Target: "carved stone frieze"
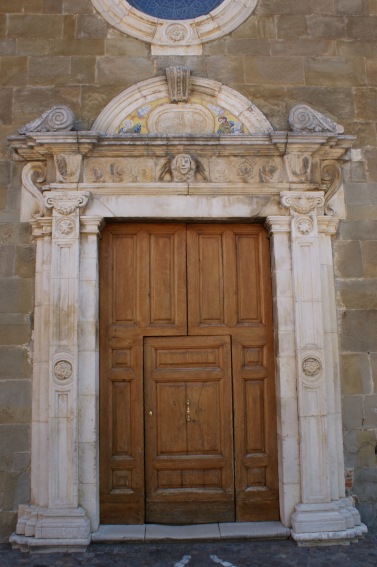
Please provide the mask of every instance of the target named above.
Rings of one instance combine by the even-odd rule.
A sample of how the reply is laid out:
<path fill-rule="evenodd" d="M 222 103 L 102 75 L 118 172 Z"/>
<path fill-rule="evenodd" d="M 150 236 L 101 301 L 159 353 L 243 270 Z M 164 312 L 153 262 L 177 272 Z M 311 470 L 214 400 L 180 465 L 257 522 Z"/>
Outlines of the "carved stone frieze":
<path fill-rule="evenodd" d="M 22 193 L 20 218 L 21 222 L 29 221 L 34 218 L 44 217 L 45 205 L 41 189 L 37 184 L 42 184 L 46 179 L 46 167 L 44 163 L 38 162 L 30 162 L 24 166 L 22 173 Z"/>
<path fill-rule="evenodd" d="M 168 86 L 168 93 L 171 102 L 188 102 L 190 93 L 190 69 L 188 68 L 176 66 L 166 67 L 166 74 Z M 172 41 L 184 41 L 187 33 L 183 25 L 173 24 L 170 30 L 170 34 Z"/>
<path fill-rule="evenodd" d="M 73 213 L 77 209 L 85 207 L 88 201 L 89 197 L 89 192 L 80 193 L 72 192 L 73 193 L 65 192 L 60 193 L 53 193 L 46 196 L 45 199 L 46 207 L 54 210 L 58 213 L 62 215 L 67 216 Z"/>
<path fill-rule="evenodd" d="M 308 132 L 331 132 L 335 134 L 342 134 L 344 131 L 344 127 L 338 124 L 321 113 L 304 104 L 300 104 L 293 107 L 290 112 L 288 120 L 293 131 Z"/>
<path fill-rule="evenodd" d="M 19 134 L 27 134 L 31 132 L 58 132 L 69 131 L 73 129 L 75 124 L 75 115 L 69 107 L 61 105 L 62 106 L 55 106 L 45 112 L 38 118 L 26 124 L 26 125 L 19 129 Z"/>
<path fill-rule="evenodd" d="M 324 202 L 324 198 L 322 193 L 310 192 L 295 192 L 285 192 L 281 193 L 281 201 L 284 206 L 301 215 L 306 215 L 313 211 L 318 207 L 323 206 Z"/>
<path fill-rule="evenodd" d="M 77 183 L 79 180 L 82 159 L 82 155 L 78 154 L 58 154 L 54 156 L 56 168 L 56 178 L 57 182 L 70 183 Z"/>
<path fill-rule="evenodd" d="M 90 158 L 85 166 L 84 175 L 84 181 L 87 183 L 141 183 L 157 181 L 155 173 L 156 167 L 154 160 L 149 158 L 135 159 L 124 159 L 120 158 L 116 159 L 107 158 L 101 159 L 94 159 Z"/>

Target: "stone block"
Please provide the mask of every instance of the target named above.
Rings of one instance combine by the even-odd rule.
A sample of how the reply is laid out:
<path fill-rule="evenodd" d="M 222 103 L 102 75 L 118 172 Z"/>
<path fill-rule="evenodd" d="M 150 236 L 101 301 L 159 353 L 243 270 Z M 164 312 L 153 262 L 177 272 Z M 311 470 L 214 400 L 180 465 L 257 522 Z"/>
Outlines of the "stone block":
<path fill-rule="evenodd" d="M 0 88 L 0 124 L 12 124 L 12 119 L 13 111 L 12 113 L 13 99 L 13 88 Z"/>
<path fill-rule="evenodd" d="M 23 278 L 33 278 L 35 271 L 35 246 L 16 246 L 16 275 Z"/>
<path fill-rule="evenodd" d="M 270 42 L 272 55 L 285 56 L 294 56 L 298 54 L 302 56 L 332 56 L 336 55 L 336 42 L 331 40 L 322 40 L 301 38 L 303 39 L 271 40 Z"/>
<path fill-rule="evenodd" d="M 128 56 L 133 57 L 148 56 L 150 50 L 147 44 L 136 39 L 128 37 L 123 37 L 121 38 L 107 39 L 104 44 L 105 46 L 105 54 L 109 56 Z M 219 50 L 224 53 L 224 40 L 219 40 L 205 45 L 207 46 L 222 46 L 223 50 Z"/>
<path fill-rule="evenodd" d="M 357 162 L 353 162 L 351 161 L 344 165 L 342 169 L 343 171 L 343 178 L 346 184 L 346 191 L 349 183 L 355 182 L 359 183 L 366 182 L 367 180 L 366 170 L 365 163 L 361 161 Z"/>
<path fill-rule="evenodd" d="M 208 76 L 225 84 L 231 84 L 240 82 L 244 82 L 244 60 L 243 56 L 239 56 L 231 55 L 225 59 L 220 56 L 216 56 L 208 57 L 207 60 Z"/>
<path fill-rule="evenodd" d="M 377 429 L 377 395 L 371 395 L 365 397 L 364 402 L 364 428 Z M 377 459 L 375 456 L 375 464 L 377 464 Z M 374 431 L 373 434 L 374 436 Z M 376 438 L 375 441 L 376 443 Z"/>
<path fill-rule="evenodd" d="M 154 75 L 153 63 L 150 61 L 140 57 L 129 58 L 119 57 L 97 57 L 97 83 L 107 85 L 116 84 L 122 87 L 123 89 L 136 83 L 149 78 Z"/>
<path fill-rule="evenodd" d="M 377 240 L 377 220 L 367 220 L 361 223 L 357 221 L 342 221 L 340 228 L 340 235 L 341 239 L 346 240 Z"/>
<path fill-rule="evenodd" d="M 16 53 L 16 40 L 0 40 L 0 55 L 1 57 L 15 55 Z"/>
<path fill-rule="evenodd" d="M 33 308 L 33 279 L 15 278 L 0 278 L 0 311 L 7 313 L 24 313 L 31 312 Z"/>
<path fill-rule="evenodd" d="M 0 379 L 25 378 L 29 378 L 31 375 L 31 366 L 30 353 L 26 348 L 19 346 L 4 346 L 0 345 L 0 355 L 2 363 L 0 367 Z"/>
<path fill-rule="evenodd" d="M 0 471 L 9 472 L 13 471 L 14 462 L 13 461 L 13 456 L 15 452 L 24 451 L 28 451 L 30 447 L 30 426 L 25 424 L 0 424 L 0 434 L 2 441 L 0 445 Z"/>
<path fill-rule="evenodd" d="M 377 278 L 377 240 L 374 241 L 366 241 L 361 243 L 361 250 L 363 269 L 363 273 L 365 277 L 370 278 Z"/>
<path fill-rule="evenodd" d="M 74 86 L 48 87 L 35 86 L 33 87 L 20 88 L 15 90 L 13 107 L 15 122 L 21 125 L 40 116 L 42 112 L 50 108 L 55 105 L 62 104 L 69 106 L 76 114 L 76 116 L 80 116 L 81 88 Z"/>
<path fill-rule="evenodd" d="M 345 183 L 345 196 L 347 205 L 377 205 L 377 183 Z"/>
<path fill-rule="evenodd" d="M 19 423 L 29 423 L 31 419 L 31 380 L 18 380 L 14 379 L 1 382 L 1 388 L 2 394 L 0 400 L 0 424 Z"/>
<path fill-rule="evenodd" d="M 62 13 L 62 0 L 43 0 L 43 13 L 52 14 L 58 14 Z"/>
<path fill-rule="evenodd" d="M 17 511 L 3 511 L 0 515 L 0 542 L 8 543 L 9 537 L 11 533 L 15 531 L 17 520 Z"/>
<path fill-rule="evenodd" d="M 270 14 L 274 15 L 283 14 L 310 14 L 312 10 L 312 4 L 311 0 L 301 0 L 299 3 L 295 0 L 265 0 L 262 2 L 258 2 L 256 7 L 255 14 L 259 15 L 262 14 Z"/>
<path fill-rule="evenodd" d="M 368 13 L 367 9 L 367 5 L 365 0 L 335 0 L 335 13 L 343 15 L 365 15 Z"/>
<path fill-rule="evenodd" d="M 356 468 L 357 459 L 357 455 L 359 448 L 357 439 L 357 435 L 358 431 L 354 430 L 349 431 L 343 431 L 344 456 L 345 460 L 345 467 L 352 468 Z"/>
<path fill-rule="evenodd" d="M 5 209 L 5 208 L 7 205 L 7 188 L 5 187 L 1 187 L 0 190 L 0 210 Z"/>
<path fill-rule="evenodd" d="M 347 36 L 352 39 L 356 40 L 369 41 L 375 41 L 377 38 L 377 16 L 350 16 L 347 21 Z"/>
<path fill-rule="evenodd" d="M 60 38 L 62 35 L 62 29 L 63 23 L 62 19 L 59 15 L 43 14 L 8 14 L 8 32 L 7 37 L 10 39 L 28 38 L 29 39 L 35 38 L 36 39 L 47 38 L 51 39 Z"/>
<path fill-rule="evenodd" d="M 347 352 L 377 352 L 377 310 L 352 310 L 345 311 L 340 321 L 340 338 L 342 351 Z"/>
<path fill-rule="evenodd" d="M 292 106 L 300 102 L 321 110 L 321 112 L 328 114 L 330 118 L 332 117 L 337 121 L 354 120 L 354 113 L 353 92 L 351 87 L 342 87 L 332 88 L 325 86 L 311 86 L 291 87 L 287 86 L 286 93 L 287 100 L 292 102 Z"/>
<path fill-rule="evenodd" d="M 60 56 L 58 57 L 29 57 L 28 74 L 28 79 L 29 85 L 44 85 L 48 86 L 57 85 L 66 85 L 69 81 L 71 66 L 71 61 L 70 57 Z"/>
<path fill-rule="evenodd" d="M 363 422 L 363 408 L 362 403 L 363 397 L 360 395 L 354 395 L 352 396 L 344 396 L 342 400 L 342 413 L 343 425 L 344 429 L 349 430 L 361 429 Z"/>
<path fill-rule="evenodd" d="M 227 43 L 227 39 L 223 38 L 216 41 L 214 41 L 207 43 L 203 45 L 203 57 L 212 56 L 225 56 Z"/>
<path fill-rule="evenodd" d="M 105 54 L 105 44 L 104 40 L 94 39 L 63 39 L 54 41 L 51 45 L 51 55 L 56 56 L 99 56 Z"/>
<path fill-rule="evenodd" d="M 15 245 L 0 245 L 0 277 L 9 277 L 14 275 L 15 267 Z"/>
<path fill-rule="evenodd" d="M 95 12 L 93 5 L 90 0 L 62 0 L 62 5 L 63 13 L 72 14 L 90 14 Z"/>
<path fill-rule="evenodd" d="M 227 53 L 232 54 L 230 55 L 238 54 L 241 56 L 245 54 L 250 55 L 269 55 L 270 51 L 270 43 L 268 40 L 260 39 L 229 39 L 226 43 L 227 49 Z"/>
<path fill-rule="evenodd" d="M 0 84 L 6 86 L 21 86 L 26 84 L 27 74 L 27 57 L 1 57 L 1 63 Z"/>
<path fill-rule="evenodd" d="M 373 467 L 366 467 L 356 472 L 354 483 L 354 490 L 360 500 L 360 501 L 375 502 L 375 497 L 377 490 L 377 467 L 375 466 Z"/>
<path fill-rule="evenodd" d="M 192 56 L 157 56 L 152 58 L 153 63 L 155 71 L 155 75 L 165 75 L 165 71 L 166 67 L 178 65 L 190 68 L 192 74 L 200 76 L 207 76 L 207 60 L 202 57 Z M 223 58 L 220 59 L 223 61 Z"/>
<path fill-rule="evenodd" d="M 365 68 L 363 59 L 352 58 L 348 59 L 341 57 L 316 57 L 305 59 L 305 74 L 306 84 L 311 85 L 326 84 L 326 86 L 335 87 L 349 86 L 354 87 L 366 84 Z"/>
<path fill-rule="evenodd" d="M 1 223 L 0 226 L 0 245 L 3 244 L 11 244 L 15 242 L 16 240 L 16 225 L 9 223 Z"/>
<path fill-rule="evenodd" d="M 377 460 L 375 452 L 376 442 L 376 436 L 374 430 L 362 430 L 360 431 L 356 431 L 356 440 L 358 449 L 356 461 L 356 467 L 358 468 L 375 466 Z"/>
<path fill-rule="evenodd" d="M 367 59 L 366 62 L 366 71 L 367 81 L 368 85 L 372 85 L 376 86 L 377 84 L 377 61 L 374 59 Z"/>
<path fill-rule="evenodd" d="M 368 221 L 372 219 L 377 219 L 377 206 L 369 206 L 366 205 L 362 206 L 351 206 L 347 207 L 347 217 L 349 221 Z"/>
<path fill-rule="evenodd" d="M 314 37 L 332 39 L 344 38 L 346 35 L 346 27 L 347 19 L 343 16 L 314 15 L 307 16 L 307 28 L 309 37 Z"/>
<path fill-rule="evenodd" d="M 268 20 L 270 25 L 274 30 L 274 18 L 270 16 L 261 16 L 259 17 L 252 15 L 244 22 L 230 34 L 233 39 L 239 38 L 243 38 L 256 39 L 260 37 L 260 30 L 261 20 Z"/>
<path fill-rule="evenodd" d="M 251 84 L 260 84 L 273 85 L 277 84 L 286 85 L 297 85 L 304 84 L 304 79 L 303 58 L 299 57 L 257 57 L 245 56 L 245 82 Z"/>
<path fill-rule="evenodd" d="M 377 147 L 370 147 L 364 149 L 364 154 L 366 161 L 367 176 L 368 180 L 373 181 L 377 181 Z"/>
<path fill-rule="evenodd" d="M 337 280 L 337 294 L 338 302 L 346 309 L 377 309 L 377 278 L 370 278 L 367 279 Z"/>
<path fill-rule="evenodd" d="M 67 15 L 63 17 L 63 29 L 62 38 L 65 39 L 75 39 L 76 37 L 75 32 L 76 34 L 76 17 L 72 15 Z"/>
<path fill-rule="evenodd" d="M 373 532 L 377 531 L 377 507 L 376 503 L 372 503 L 358 502 L 358 509 L 360 513 L 361 517 L 361 521 L 367 525 L 369 532 Z"/>
<path fill-rule="evenodd" d="M 18 39 L 17 42 L 17 54 L 25 56 L 33 55 L 31 56 L 42 55 L 48 55 L 50 52 L 50 41 L 47 39 L 35 40 L 37 39 Z"/>
<path fill-rule="evenodd" d="M 374 393 L 377 394 L 377 353 L 371 353 L 370 358 L 372 375 L 374 386 Z"/>
<path fill-rule="evenodd" d="M 95 82 L 95 65 L 96 61 L 95 57 L 73 57 L 71 65 L 71 75 L 70 82 L 80 84 L 90 84 Z"/>
<path fill-rule="evenodd" d="M 377 57 L 377 43 L 372 41 L 367 41 L 337 40 L 338 55 L 346 57 Z"/>
<path fill-rule="evenodd" d="M 4 345 L 20 345 L 29 343 L 31 338 L 31 332 L 30 325 L 24 324 L 13 325 L 5 324 L 0 323 L 0 344 Z"/>
<path fill-rule="evenodd" d="M 0 161 L 0 185 L 3 186 L 7 185 L 10 183 L 10 179 L 11 163 L 6 161 Z"/>
<path fill-rule="evenodd" d="M 92 122 L 109 102 L 120 92 L 119 85 L 112 85 L 110 86 L 104 85 L 100 87 L 95 85 L 85 86 L 82 86 L 82 117 Z"/>
<path fill-rule="evenodd" d="M 366 353 L 345 353 L 341 355 L 341 386 L 342 394 L 346 395 L 365 394 L 369 394 L 373 393 L 373 385 L 369 357 Z"/>
<path fill-rule="evenodd" d="M 296 39 L 307 36 L 307 28 L 306 19 L 304 15 L 291 15 L 281 15 L 276 18 L 276 34 L 278 39 L 290 39 L 294 38 Z"/>
<path fill-rule="evenodd" d="M 78 14 L 76 22 L 76 37 L 79 39 L 85 38 L 90 39 L 102 39 L 106 38 L 108 30 L 108 25 L 104 18 L 96 13 L 94 14 Z"/>

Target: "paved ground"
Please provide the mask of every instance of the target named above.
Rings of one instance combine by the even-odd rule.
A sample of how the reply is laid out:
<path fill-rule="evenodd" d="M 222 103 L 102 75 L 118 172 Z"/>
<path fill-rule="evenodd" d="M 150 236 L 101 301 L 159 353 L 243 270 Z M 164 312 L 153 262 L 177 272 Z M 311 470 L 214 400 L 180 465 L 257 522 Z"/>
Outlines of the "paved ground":
<path fill-rule="evenodd" d="M 22 553 L 17 550 L 12 550 L 9 544 L 0 544 L 0 567 L 165 567 L 305 567 L 377 567 L 377 534 L 368 535 L 364 539 L 349 546 L 333 546 L 306 548 L 299 547 L 290 540 L 277 541 L 229 542 L 210 543 L 130 544 L 92 544 L 85 553 L 65 554 L 34 554 Z"/>

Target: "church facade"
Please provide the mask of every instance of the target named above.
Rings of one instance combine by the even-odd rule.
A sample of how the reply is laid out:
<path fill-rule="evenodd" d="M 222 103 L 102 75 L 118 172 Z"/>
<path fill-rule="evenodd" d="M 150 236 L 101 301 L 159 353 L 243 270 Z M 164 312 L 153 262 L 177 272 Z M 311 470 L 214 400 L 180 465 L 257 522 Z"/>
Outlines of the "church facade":
<path fill-rule="evenodd" d="M 375 12 L 372 2 L 288 2 L 265 0 L 175 3 L 157 2 L 101 0 L 23 1 L 1 8 L 2 141 L 1 254 L 2 347 L 1 537 L 24 549 L 84 549 L 104 525 L 123 525 L 276 522 L 300 544 L 353 541 L 376 526 L 376 277 L 377 221 Z"/>

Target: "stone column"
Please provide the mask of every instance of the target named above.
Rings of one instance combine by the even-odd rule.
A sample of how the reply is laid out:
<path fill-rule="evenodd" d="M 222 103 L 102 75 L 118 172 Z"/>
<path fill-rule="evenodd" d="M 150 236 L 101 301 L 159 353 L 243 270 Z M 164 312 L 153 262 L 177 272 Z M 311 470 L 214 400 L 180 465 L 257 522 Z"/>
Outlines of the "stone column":
<path fill-rule="evenodd" d="M 98 238 L 103 222 L 103 217 L 94 217 L 82 216 L 80 220 L 81 242 L 80 248 L 79 329 L 79 434 L 79 499 L 86 511 L 91 524 L 91 531 L 96 531 L 99 526 L 99 488 L 98 484 L 99 474 L 99 327 L 99 283 Z"/>
<path fill-rule="evenodd" d="M 80 210 L 88 202 L 88 193 L 70 192 L 51 192 L 45 198 L 46 209 L 52 209 L 52 219 L 39 220 L 39 225 L 52 226 L 51 247 L 39 245 L 40 253 L 48 253 L 41 260 L 45 269 L 38 271 L 37 284 L 40 288 L 37 295 L 36 327 L 37 333 L 35 338 L 37 359 L 34 368 L 34 377 L 40 384 L 40 388 L 35 389 L 35 397 L 41 395 L 41 401 L 35 400 L 35 420 L 39 422 L 40 433 L 33 449 L 32 473 L 34 516 L 33 527 L 27 520 L 24 530 L 20 519 L 18 533 L 23 533 L 24 537 L 12 536 L 11 542 L 27 548 L 84 549 L 90 543 L 90 526 L 84 510 L 79 505 L 79 438 L 78 423 L 79 417 L 78 352 L 80 240 Z M 40 307 L 38 298 L 40 293 L 47 296 Z"/>
<path fill-rule="evenodd" d="M 281 193 L 282 204 L 290 209 L 291 226 L 292 273 L 294 304 L 296 361 L 299 425 L 301 485 L 301 503 L 296 506 L 292 519 L 292 537 L 300 544 L 324 540 L 345 540 L 354 538 L 362 532 L 355 527 L 355 518 L 349 508 L 349 503 L 342 502 L 337 494 L 336 501 L 332 500 L 330 465 L 330 448 L 328 427 L 331 402 L 328 398 L 329 391 L 333 391 L 333 369 L 328 367 L 329 361 L 328 350 L 325 344 L 325 331 L 323 301 L 322 295 L 321 250 L 316 210 L 324 205 L 323 192 L 291 192 Z"/>
<path fill-rule="evenodd" d="M 280 513 L 281 521 L 285 527 L 291 527 L 291 517 L 295 506 L 300 500 L 300 467 L 297 387 L 297 378 L 295 344 L 295 327 L 293 286 L 291 273 L 292 269 L 291 247 L 290 236 L 291 224 L 289 216 L 269 216 L 266 221 L 271 241 L 271 252 L 273 295 L 274 325 L 274 337 L 276 357 L 277 434 L 279 458 L 279 481 Z"/>

